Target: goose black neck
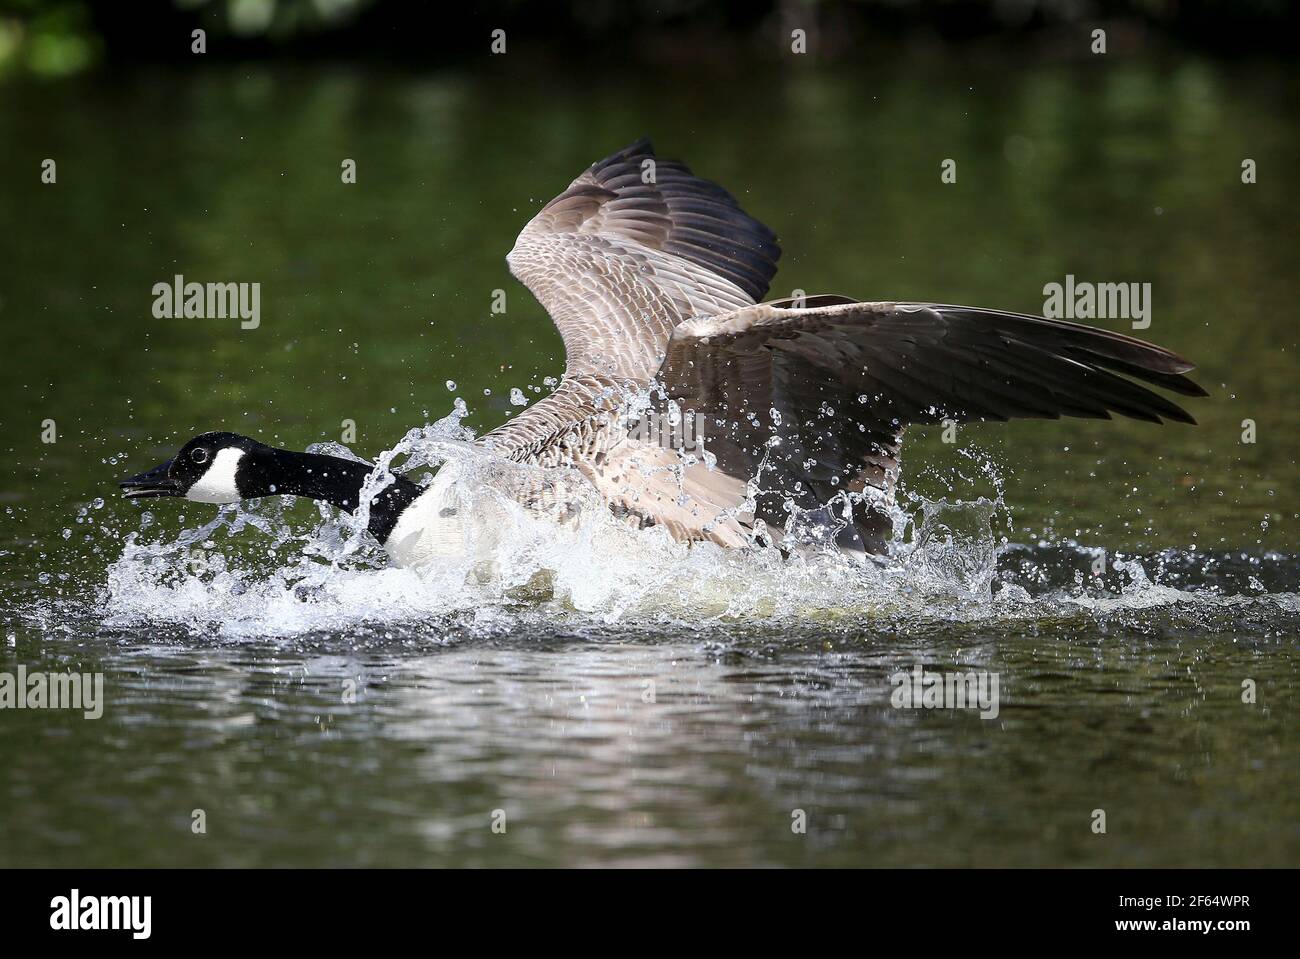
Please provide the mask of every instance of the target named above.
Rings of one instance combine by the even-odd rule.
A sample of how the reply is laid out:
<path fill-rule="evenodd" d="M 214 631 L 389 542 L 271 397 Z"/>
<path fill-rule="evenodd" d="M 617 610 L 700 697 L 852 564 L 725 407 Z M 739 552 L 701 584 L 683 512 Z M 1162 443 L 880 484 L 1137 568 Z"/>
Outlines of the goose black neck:
<path fill-rule="evenodd" d="M 279 494 L 293 495 L 327 502 L 350 513 L 355 512 L 363 485 L 373 469 L 372 465 L 332 456 L 265 447 L 241 463 L 237 480 L 241 494 L 247 498 Z M 375 496 L 370 505 L 368 529 L 381 543 L 387 539 L 402 512 L 423 490 L 416 484 L 399 476 Z"/>

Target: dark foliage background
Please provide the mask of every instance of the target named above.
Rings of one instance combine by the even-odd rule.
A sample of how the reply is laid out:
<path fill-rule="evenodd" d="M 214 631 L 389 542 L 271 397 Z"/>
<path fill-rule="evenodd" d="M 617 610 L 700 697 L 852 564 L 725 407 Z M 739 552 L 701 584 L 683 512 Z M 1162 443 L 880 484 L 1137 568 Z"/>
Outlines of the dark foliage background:
<path fill-rule="evenodd" d="M 535 39 L 546 42 L 518 52 L 556 59 L 663 61 L 684 58 L 707 62 L 780 57 L 793 27 L 807 30 L 810 54 L 829 60 L 856 57 L 874 42 L 884 45 L 932 40 L 950 44 L 1011 37 L 1054 48 L 1062 33 L 1082 24 L 1105 25 L 1118 51 L 1161 38 L 1237 55 L 1266 51 L 1291 55 L 1298 18 L 1295 5 L 1283 0 L 823 0 L 631 0 L 575 0 L 541 3 L 506 0 L 469 4 L 388 0 L 143 0 L 131 3 L 89 0 L 5 0 L 0 3 L 0 69 L 59 75 L 79 71 L 107 61 L 167 61 L 188 56 L 188 34 L 197 27 L 209 32 L 209 57 L 223 59 L 294 56 L 305 58 L 375 58 L 428 66 L 481 53 L 493 28 L 508 27 L 510 41 L 525 48 Z"/>

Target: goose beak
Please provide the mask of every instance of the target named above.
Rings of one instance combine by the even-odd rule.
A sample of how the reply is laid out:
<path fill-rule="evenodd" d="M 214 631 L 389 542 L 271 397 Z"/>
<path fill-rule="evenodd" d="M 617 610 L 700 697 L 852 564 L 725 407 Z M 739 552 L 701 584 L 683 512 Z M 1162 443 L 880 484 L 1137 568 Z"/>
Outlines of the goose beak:
<path fill-rule="evenodd" d="M 177 496 L 181 495 L 179 484 L 168 475 L 173 461 L 168 461 L 153 469 L 126 479 L 119 483 L 125 497 L 129 499 L 142 498 Z"/>

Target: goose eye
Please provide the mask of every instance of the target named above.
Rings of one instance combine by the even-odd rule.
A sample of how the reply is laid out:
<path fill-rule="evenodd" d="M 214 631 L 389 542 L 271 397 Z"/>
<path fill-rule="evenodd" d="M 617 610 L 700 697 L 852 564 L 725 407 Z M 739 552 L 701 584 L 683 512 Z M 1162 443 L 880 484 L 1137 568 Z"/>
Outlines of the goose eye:
<path fill-rule="evenodd" d="M 204 448 L 196 448 L 191 453 L 191 459 L 194 463 L 199 464 L 205 463 L 208 459 L 208 451 Z"/>

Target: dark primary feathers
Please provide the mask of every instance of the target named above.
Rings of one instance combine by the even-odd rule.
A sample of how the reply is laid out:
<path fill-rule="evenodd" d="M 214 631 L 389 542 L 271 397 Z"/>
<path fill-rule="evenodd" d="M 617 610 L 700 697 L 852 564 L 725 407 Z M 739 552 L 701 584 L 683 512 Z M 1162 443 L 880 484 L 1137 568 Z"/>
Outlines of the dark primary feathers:
<path fill-rule="evenodd" d="M 1108 419 L 1112 412 L 1157 423 L 1167 419 L 1194 424 L 1193 418 L 1173 402 L 1125 377 L 1133 377 L 1185 395 L 1202 396 L 1204 391 L 1184 375 L 1193 365 L 1168 350 L 1122 335 L 1040 317 L 946 305 L 902 303 L 844 303 L 801 309 L 762 304 L 725 315 L 690 320 L 674 330 L 660 375 L 666 399 L 705 415 L 709 447 L 725 472 L 761 477 L 757 516 L 769 524 L 780 524 L 787 502 L 813 509 L 843 491 L 878 490 L 888 502 L 897 477 L 902 434 L 907 425 L 1070 416 Z M 842 543 L 877 550 L 887 529 L 877 511 L 859 510 L 855 526 L 846 529 Z"/>
<path fill-rule="evenodd" d="M 781 254 L 774 232 L 742 211 L 734 197 L 718 185 L 693 175 L 684 163 L 656 158 L 650 141 L 644 137 L 618 153 L 593 165 L 585 176 L 543 210 L 556 224 L 577 215 L 588 232 L 621 236 L 691 262 L 735 284 L 755 303 L 766 293 Z"/>
<path fill-rule="evenodd" d="M 840 544 L 880 552 L 889 533 L 884 508 L 892 498 L 903 431 L 909 423 L 1075 417 L 1108 418 L 1112 413 L 1152 422 L 1195 422 L 1189 414 L 1145 384 L 1188 396 L 1207 395 L 1185 375 L 1193 364 L 1168 350 L 1124 335 L 1041 317 L 941 304 L 862 302 L 831 294 L 757 304 L 773 277 L 780 251 L 770 230 L 743 212 L 730 194 L 673 161 L 658 160 L 645 139 L 592 166 L 526 225 L 507 261 L 547 309 L 565 339 L 567 371 L 555 393 L 483 439 L 516 460 L 576 466 L 616 508 L 668 528 L 677 537 L 743 545 L 760 519 L 779 536 L 792 504 L 813 511 L 847 490 L 857 494 L 850 523 L 838 534 Z M 669 404 L 702 415 L 711 464 L 681 459 L 636 437 L 619 411 L 622 391 L 653 385 L 658 414 L 669 415 Z M 653 183 L 642 176 L 645 160 L 654 160 Z"/>
<path fill-rule="evenodd" d="M 731 384 L 745 384 L 750 400 L 762 400 L 755 374 L 812 381 L 815 389 L 829 394 L 843 387 L 862 397 L 856 419 L 885 429 L 917 423 L 1071 416 L 1109 418 L 1110 412 L 1158 423 L 1164 418 L 1195 424 L 1195 420 L 1174 403 L 1118 374 L 1130 376 L 1185 395 L 1204 396 L 1205 392 L 1184 375 L 1193 365 L 1175 353 L 1137 339 L 1068 322 L 1012 313 L 938 304 L 853 302 L 802 309 L 767 303 L 720 316 L 693 319 L 674 330 L 660 376 L 672 396 L 706 403 Z M 765 358 L 757 367 L 751 360 L 756 354 Z"/>

